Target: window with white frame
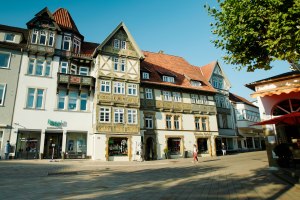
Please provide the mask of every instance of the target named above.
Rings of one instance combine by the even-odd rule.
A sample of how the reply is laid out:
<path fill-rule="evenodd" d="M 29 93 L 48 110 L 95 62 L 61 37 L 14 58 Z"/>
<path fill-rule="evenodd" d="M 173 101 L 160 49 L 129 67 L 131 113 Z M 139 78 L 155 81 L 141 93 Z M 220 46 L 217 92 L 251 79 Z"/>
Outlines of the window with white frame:
<path fill-rule="evenodd" d="M 67 99 L 66 91 L 62 90 L 61 89 L 58 93 L 58 109 L 61 110 L 65 110 L 65 107 Z"/>
<path fill-rule="evenodd" d="M 3 106 L 4 104 L 5 92 L 6 88 L 6 84 L 0 83 L 0 106 Z"/>
<path fill-rule="evenodd" d="M 126 59 L 125 58 L 121 58 L 120 69 L 121 72 L 125 72 L 126 68 Z"/>
<path fill-rule="evenodd" d="M 166 82 L 174 83 L 175 81 L 174 77 L 168 76 L 163 76 L 163 81 Z"/>
<path fill-rule="evenodd" d="M 178 130 L 180 129 L 180 121 L 178 120 L 180 120 L 179 116 L 174 116 L 174 127 L 177 131 Z"/>
<path fill-rule="evenodd" d="M 120 47 L 120 40 L 118 39 L 114 39 L 114 40 L 113 44 L 114 48 L 119 49 Z"/>
<path fill-rule="evenodd" d="M 195 94 L 191 94 L 191 102 L 194 104 L 198 104 L 199 102 L 199 96 Z"/>
<path fill-rule="evenodd" d="M 201 118 L 197 117 L 195 119 L 195 128 L 196 130 L 200 130 L 200 119 Z"/>
<path fill-rule="evenodd" d="M 114 108 L 114 123 L 124 123 L 124 109 L 118 108 Z"/>
<path fill-rule="evenodd" d="M 116 57 L 114 57 L 113 60 L 114 71 L 118 71 L 119 59 Z"/>
<path fill-rule="evenodd" d="M 47 35 L 46 31 L 42 30 L 40 32 L 39 40 L 39 44 L 42 45 L 46 45 Z"/>
<path fill-rule="evenodd" d="M 26 108 L 37 109 L 42 109 L 44 107 L 44 103 L 43 101 L 45 93 L 44 89 L 32 88 L 28 88 L 27 99 Z"/>
<path fill-rule="evenodd" d="M 207 118 L 206 117 L 202 117 L 201 119 L 202 125 L 202 130 L 205 131 L 206 131 L 208 126 L 207 123 Z"/>
<path fill-rule="evenodd" d="M 67 74 L 68 72 L 68 62 L 61 62 L 60 73 L 62 73 Z"/>
<path fill-rule="evenodd" d="M 85 92 L 81 92 L 80 95 L 80 111 L 87 111 L 88 96 L 89 95 Z"/>
<path fill-rule="evenodd" d="M 55 34 L 53 32 L 49 32 L 48 46 L 53 46 L 54 42 L 54 38 Z"/>
<path fill-rule="evenodd" d="M 166 127 L 167 129 L 171 129 L 172 127 L 172 122 L 171 121 L 172 117 L 169 115 L 167 115 L 166 118 Z"/>
<path fill-rule="evenodd" d="M 73 64 L 71 64 L 70 74 L 77 74 L 77 66 Z"/>
<path fill-rule="evenodd" d="M 128 95 L 131 95 L 136 96 L 137 94 L 137 84 L 129 84 L 127 85 L 128 89 Z"/>
<path fill-rule="evenodd" d="M 77 110 L 77 102 L 78 92 L 76 91 L 69 91 L 68 98 L 68 110 Z"/>
<path fill-rule="evenodd" d="M 145 91 L 146 99 L 153 99 L 153 94 L 152 89 L 148 88 L 145 88 Z"/>
<path fill-rule="evenodd" d="M 128 124 L 137 124 L 137 110 L 135 109 L 128 109 L 127 112 L 127 120 Z"/>
<path fill-rule="evenodd" d="M 114 93 L 117 94 L 125 94 L 125 83 L 119 82 L 114 82 Z"/>
<path fill-rule="evenodd" d="M 153 129 L 153 117 L 151 116 L 145 116 L 145 128 L 148 129 Z"/>
<path fill-rule="evenodd" d="M 0 52 L 0 68 L 9 68 L 10 58 L 11 53 L 10 55 L 10 53 L 2 52 Z"/>
<path fill-rule="evenodd" d="M 28 67 L 27 72 L 28 75 L 42 76 L 49 77 L 51 74 L 51 60 L 45 60 L 41 58 L 35 59 L 37 58 L 30 58 Z"/>
<path fill-rule="evenodd" d="M 63 50 L 69 51 L 71 46 L 71 37 L 69 36 L 64 36 L 63 39 Z"/>
<path fill-rule="evenodd" d="M 5 36 L 4 40 L 8 42 L 15 42 L 15 34 L 10 33 L 6 33 Z"/>
<path fill-rule="evenodd" d="M 181 94 L 178 92 L 173 92 L 174 103 L 175 102 L 181 102 Z"/>
<path fill-rule="evenodd" d="M 79 69 L 79 75 L 88 76 L 89 74 L 89 68 L 88 67 L 80 66 Z"/>
<path fill-rule="evenodd" d="M 219 77 L 213 77 L 212 81 L 213 83 L 213 87 L 219 89 L 223 89 L 223 78 Z"/>
<path fill-rule="evenodd" d="M 142 72 L 142 78 L 145 79 L 149 79 L 149 73 L 147 72 Z"/>
<path fill-rule="evenodd" d="M 80 48 L 81 44 L 80 39 L 79 39 L 75 37 L 74 36 L 73 43 L 73 51 L 75 54 L 79 54 L 80 52 Z"/>
<path fill-rule="evenodd" d="M 202 104 L 206 104 L 209 102 L 207 100 L 207 96 L 201 95 L 200 96 L 200 101 Z"/>
<path fill-rule="evenodd" d="M 38 30 L 34 29 L 32 32 L 32 34 L 31 43 L 36 44 L 37 43 L 38 35 Z"/>
<path fill-rule="evenodd" d="M 102 80 L 101 79 L 100 86 L 100 92 L 106 93 L 110 93 L 111 92 L 110 87 L 111 89 L 111 82 L 110 81 Z"/>
<path fill-rule="evenodd" d="M 191 83 L 192 86 L 196 86 L 197 87 L 202 85 L 200 81 L 198 81 L 192 80 Z"/>
<path fill-rule="evenodd" d="M 109 123 L 110 121 L 110 108 L 104 107 L 100 107 L 100 116 L 99 121 L 102 122 Z"/>
<path fill-rule="evenodd" d="M 121 41 L 121 49 L 126 49 L 126 41 Z"/>
<path fill-rule="evenodd" d="M 172 97 L 171 92 L 167 91 L 163 91 L 164 102 L 165 101 L 172 101 Z"/>

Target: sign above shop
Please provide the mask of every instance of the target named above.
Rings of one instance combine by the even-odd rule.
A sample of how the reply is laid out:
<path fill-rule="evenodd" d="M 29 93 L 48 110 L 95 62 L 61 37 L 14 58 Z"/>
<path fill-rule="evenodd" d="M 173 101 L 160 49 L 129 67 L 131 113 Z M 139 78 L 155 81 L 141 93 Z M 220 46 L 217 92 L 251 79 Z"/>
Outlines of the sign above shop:
<path fill-rule="evenodd" d="M 48 119 L 48 125 L 53 126 L 51 127 L 62 128 L 60 127 L 65 126 L 66 122 L 60 121 L 55 121 Z"/>

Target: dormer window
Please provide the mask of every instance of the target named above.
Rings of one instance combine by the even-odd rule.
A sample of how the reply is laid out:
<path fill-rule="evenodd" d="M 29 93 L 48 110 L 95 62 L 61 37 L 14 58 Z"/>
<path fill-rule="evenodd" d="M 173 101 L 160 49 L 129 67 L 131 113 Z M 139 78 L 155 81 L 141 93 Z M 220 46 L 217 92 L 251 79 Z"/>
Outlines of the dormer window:
<path fill-rule="evenodd" d="M 163 76 L 163 81 L 166 82 L 174 83 L 175 81 L 174 77 L 168 76 Z"/>
<path fill-rule="evenodd" d="M 39 44 L 44 45 L 46 45 L 46 32 L 44 31 L 40 31 L 40 33 Z"/>
<path fill-rule="evenodd" d="M 80 47 L 81 43 L 79 39 L 75 37 L 73 41 L 73 49 L 74 53 L 79 54 L 80 52 Z"/>
<path fill-rule="evenodd" d="M 10 42 L 14 42 L 15 40 L 15 34 L 10 33 L 6 33 L 5 36 L 5 41 Z"/>
<path fill-rule="evenodd" d="M 31 43 L 36 44 L 37 42 L 38 35 L 38 31 L 34 29 L 32 32 L 32 38 Z"/>
<path fill-rule="evenodd" d="M 192 86 L 201 86 L 202 85 L 200 81 L 198 81 L 192 80 L 191 83 Z"/>
<path fill-rule="evenodd" d="M 33 31 L 32 29 L 31 42 L 33 44 L 37 44 L 42 45 L 53 46 L 54 42 L 54 39 L 55 33 L 50 31 L 45 30 L 41 30 L 39 31 L 35 29 Z"/>
<path fill-rule="evenodd" d="M 118 39 L 114 39 L 114 48 L 119 49 L 120 47 L 120 40 Z"/>
<path fill-rule="evenodd" d="M 69 51 L 70 50 L 71 42 L 71 37 L 69 36 L 64 36 L 63 45 L 63 50 L 65 50 Z"/>
<path fill-rule="evenodd" d="M 51 32 L 49 34 L 48 46 L 53 46 L 54 42 L 54 34 L 55 33 Z"/>
<path fill-rule="evenodd" d="M 219 89 L 223 89 L 223 78 L 215 77 L 214 76 L 212 80 L 213 86 L 213 87 Z"/>
<path fill-rule="evenodd" d="M 145 79 L 149 79 L 149 73 L 147 72 L 142 72 L 142 78 Z"/>

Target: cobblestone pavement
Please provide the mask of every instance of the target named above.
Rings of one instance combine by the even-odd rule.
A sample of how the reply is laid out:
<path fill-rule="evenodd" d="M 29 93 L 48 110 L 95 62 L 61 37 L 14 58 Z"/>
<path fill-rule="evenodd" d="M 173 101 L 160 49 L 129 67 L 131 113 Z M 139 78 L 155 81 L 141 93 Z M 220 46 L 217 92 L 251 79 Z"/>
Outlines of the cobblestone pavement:
<path fill-rule="evenodd" d="M 192 163 L 192 158 L 139 162 L 109 162 L 86 160 L 67 160 L 56 162 L 51 162 L 48 160 L 18 160 L 0 161 L 0 199 L 108 199 L 112 200 L 117 199 L 170 200 L 177 199 L 211 199 L 215 200 L 232 199 L 280 199 L 287 200 L 300 199 L 300 187 L 290 185 L 274 176 L 269 172 L 266 152 L 260 151 L 230 155 L 213 158 L 200 158 L 197 164 Z"/>

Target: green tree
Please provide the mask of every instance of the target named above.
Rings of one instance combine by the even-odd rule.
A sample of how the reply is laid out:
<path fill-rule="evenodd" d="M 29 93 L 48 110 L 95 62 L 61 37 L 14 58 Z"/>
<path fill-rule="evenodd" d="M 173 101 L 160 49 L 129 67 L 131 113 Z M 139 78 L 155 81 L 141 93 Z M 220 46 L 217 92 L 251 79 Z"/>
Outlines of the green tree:
<path fill-rule="evenodd" d="M 277 60 L 283 60 L 287 61 L 291 64 L 292 68 L 300 70 L 300 0 L 217 0 L 219 4 L 219 8 L 214 8 L 206 5 L 209 14 L 216 20 L 211 24 L 212 28 L 212 33 L 218 36 L 212 41 L 216 47 L 226 51 L 224 58 L 225 62 L 230 64 L 237 65 L 237 69 L 245 68 L 249 71 L 253 71 L 257 69 L 263 69 L 267 70 L 272 69 L 271 62 Z"/>

